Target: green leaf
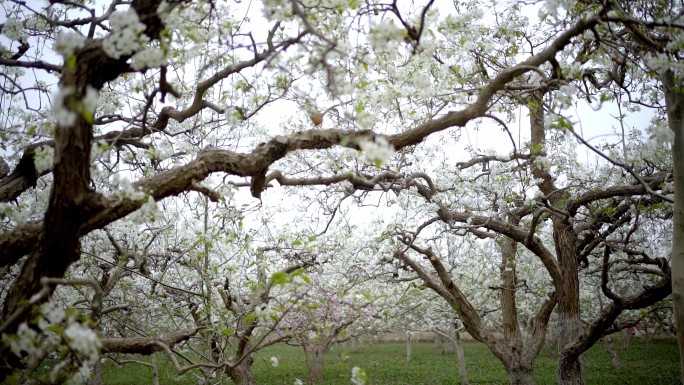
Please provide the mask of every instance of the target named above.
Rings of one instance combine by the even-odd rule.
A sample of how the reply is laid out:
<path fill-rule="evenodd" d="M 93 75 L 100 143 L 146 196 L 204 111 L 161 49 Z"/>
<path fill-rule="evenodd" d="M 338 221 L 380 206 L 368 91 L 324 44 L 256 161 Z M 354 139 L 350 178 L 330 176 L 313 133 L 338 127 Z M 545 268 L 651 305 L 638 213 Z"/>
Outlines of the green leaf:
<path fill-rule="evenodd" d="M 231 335 L 233 332 L 233 330 L 229 328 L 224 328 L 226 329 L 222 329 L 220 332 L 222 335 L 227 336 Z"/>
<path fill-rule="evenodd" d="M 252 322 L 256 317 L 256 313 L 252 312 L 245 316 L 245 323 L 249 324 L 253 323 Z"/>
<path fill-rule="evenodd" d="M 271 280 L 276 284 L 278 285 L 282 285 L 286 283 L 288 279 L 288 275 L 286 273 L 282 272 L 276 272 L 271 276 Z"/>
<path fill-rule="evenodd" d="M 75 68 L 76 64 L 76 56 L 74 55 L 70 55 L 66 60 L 65 64 L 67 68 L 67 69 L 72 70 Z"/>

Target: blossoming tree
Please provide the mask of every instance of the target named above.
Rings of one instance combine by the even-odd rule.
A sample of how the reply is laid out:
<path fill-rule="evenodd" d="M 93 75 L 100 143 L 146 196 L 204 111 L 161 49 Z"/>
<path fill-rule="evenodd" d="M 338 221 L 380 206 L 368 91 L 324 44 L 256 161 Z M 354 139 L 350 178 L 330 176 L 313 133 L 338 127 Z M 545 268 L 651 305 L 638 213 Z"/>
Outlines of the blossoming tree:
<path fill-rule="evenodd" d="M 656 62 L 677 63 L 679 23 L 656 20 L 669 3 L 650 9 L 646 1 L 635 11 L 625 2 L 548 2 L 533 23 L 523 15 L 521 4 L 496 5 L 470 0 L 442 6 L 433 1 L 416 4 L 347 1 L 264 0 L 260 7 L 216 1 L 110 1 L 103 5 L 93 1 L 7 2 L 0 40 L 2 143 L 0 170 L 0 278 L 8 283 L 2 287 L 0 381 L 19 381 L 38 364 L 31 343 L 39 333 L 53 333 L 55 343 L 73 354 L 50 381 L 82 380 L 97 355 L 123 345 L 139 353 L 153 353 L 211 332 L 202 329 L 217 316 L 224 298 L 208 288 L 231 274 L 218 269 L 220 253 L 208 245 L 223 232 L 235 248 L 257 233 L 228 232 L 226 222 L 245 228 L 244 213 L 263 210 L 293 191 L 316 198 L 299 207 L 311 222 L 293 243 L 327 231 L 349 200 L 366 207 L 379 195 L 389 206 L 392 193 L 437 215 L 444 226 L 466 227 L 465 236 L 494 234 L 502 250 L 512 248 L 511 240 L 533 252 L 549 274 L 558 300 L 557 315 L 565 331 L 560 341 L 559 378 L 563 384 L 584 383 L 580 355 L 622 310 L 643 305 L 667 292 L 668 267 L 643 246 L 648 236 L 625 230 L 630 223 L 658 222 L 644 212 L 667 213 L 672 190 L 667 162 L 629 153 L 626 139 L 620 160 L 604 149 L 616 167 L 589 177 L 572 173 L 572 156 L 548 137 L 551 128 L 561 144 L 568 135 L 588 145 L 559 105 L 584 97 L 598 103 L 613 100 L 645 73 L 624 55 L 604 55 L 597 47 L 659 47 Z M 503 163 L 516 182 L 494 181 L 490 190 L 477 176 L 461 180 L 463 203 L 451 191 L 453 182 L 443 174 L 430 185 L 434 165 L 455 147 L 444 147 L 482 117 L 500 123 L 513 121 L 516 108 L 530 108 L 532 130 L 526 148 L 521 138 L 506 156 L 475 154 L 468 168 Z M 103 295 L 113 298 L 134 283 L 139 297 L 162 290 L 174 299 L 199 296 L 202 307 L 197 318 L 165 308 L 169 319 L 184 319 L 178 331 L 145 330 L 145 336 L 132 337 L 129 330 L 114 341 L 91 338 L 87 317 L 98 326 Z M 586 259 L 601 257 L 603 294 L 611 300 L 596 323 L 581 329 L 579 265 Z M 97 259 L 86 254 L 92 241 L 98 250 L 135 251 L 134 244 L 122 245 L 126 231 L 158 233 L 174 245 L 172 233 L 196 232 L 168 250 L 162 241 L 142 250 L 145 258 L 106 258 L 112 268 L 96 270 Z M 627 265 L 635 259 L 663 273 L 641 292 L 620 292 L 611 287 L 615 258 Z M 89 306 L 69 319 L 50 307 L 53 292 L 88 290 Z M 666 93 L 671 127 L 677 128 L 676 73 L 658 65 Z M 166 231 L 128 224 L 123 218 L 138 215 L 152 217 L 161 211 L 169 222 Z M 176 219 L 203 212 L 211 201 L 225 216 L 212 216 L 205 230 Z M 414 232 L 397 255 L 432 255 Z M 249 189 L 252 202 L 238 208 L 221 206 L 238 189 Z M 450 304 L 474 321 L 480 318 L 452 291 Z M 472 329 L 504 356 L 518 345 L 503 346 Z M 228 359 L 196 367 L 220 371 L 232 367 Z M 634 89 L 656 99 L 663 93 L 655 87 Z M 504 268 L 502 287 L 515 283 L 515 274 Z M 140 272 L 117 281 L 108 279 L 130 270 Z M 443 274 L 432 283 L 453 289 Z M 469 190 L 485 192 L 471 206 Z M 439 271 L 440 258 L 428 258 L 429 265 Z M 271 217 L 264 215 L 262 229 L 271 230 Z M 649 28 L 664 31 L 652 37 L 642 31 Z M 108 281 L 120 286 L 105 294 Z M 681 239 L 675 236 L 675 262 Z M 111 239 L 100 231 L 114 228 Z M 667 43 L 651 45 L 665 35 Z M 288 235 L 286 224 L 276 232 Z M 679 206 L 674 221 L 681 225 Z M 516 252 L 501 254 L 510 261 Z"/>

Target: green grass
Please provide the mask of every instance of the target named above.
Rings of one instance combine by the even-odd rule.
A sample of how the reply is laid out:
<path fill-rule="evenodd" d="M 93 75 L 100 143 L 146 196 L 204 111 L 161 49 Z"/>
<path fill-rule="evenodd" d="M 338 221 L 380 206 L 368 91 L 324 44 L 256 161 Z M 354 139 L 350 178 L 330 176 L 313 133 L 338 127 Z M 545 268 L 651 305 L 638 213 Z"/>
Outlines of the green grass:
<path fill-rule="evenodd" d="M 413 359 L 407 363 L 403 343 L 386 343 L 362 346 L 358 352 L 343 352 L 339 347 L 326 354 L 324 385 L 350 385 L 351 367 L 358 366 L 365 369 L 369 379 L 368 385 L 453 385 L 460 384 L 455 355 L 441 355 L 441 349 L 430 343 L 416 343 L 412 345 Z M 648 343 L 636 339 L 627 350 L 616 347 L 623 368 L 615 373 L 610 367 L 608 356 L 601 343 L 594 347 L 584 356 L 588 384 L 605 385 L 664 385 L 677 384 L 679 380 L 679 360 L 676 342 L 659 340 Z M 261 352 L 256 356 L 253 368 L 256 377 L 261 385 L 292 385 L 297 377 L 307 384 L 307 375 L 302 349 L 278 344 Z M 469 378 L 472 384 L 508 384 L 503 367 L 484 345 L 467 341 L 464 345 Z M 118 368 L 108 365 L 105 370 L 105 384 L 110 385 L 150 384 L 152 379 L 151 369 L 136 365 L 125 365 Z M 543 350 L 537 361 L 535 375 L 538 385 L 554 384 L 556 359 Z M 169 364 L 159 355 L 161 384 L 172 385 L 197 384 L 190 375 L 177 376 Z M 278 367 L 271 367 L 270 356 L 276 356 L 279 361 Z M 349 358 L 343 359 L 346 354 Z"/>

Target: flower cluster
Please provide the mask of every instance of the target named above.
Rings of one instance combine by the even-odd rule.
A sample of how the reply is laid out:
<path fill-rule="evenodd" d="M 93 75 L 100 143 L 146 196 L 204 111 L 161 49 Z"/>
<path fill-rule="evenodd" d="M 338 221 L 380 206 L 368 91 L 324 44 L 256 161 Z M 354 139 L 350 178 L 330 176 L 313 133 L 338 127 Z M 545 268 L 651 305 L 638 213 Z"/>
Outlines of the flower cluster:
<path fill-rule="evenodd" d="M 358 367 L 354 367 L 352 368 L 351 377 L 351 382 L 355 385 L 365 385 L 367 381 L 368 378 L 366 373 L 364 369 Z"/>
<path fill-rule="evenodd" d="M 36 149 L 33 159 L 36 171 L 40 174 L 51 169 L 53 165 L 54 155 L 54 148 L 50 146 L 41 146 Z"/>
<path fill-rule="evenodd" d="M 273 367 L 277 367 L 279 363 L 279 361 L 277 357 L 273 356 L 270 359 L 271 364 Z"/>
<path fill-rule="evenodd" d="M 36 331 L 28 327 L 27 323 L 25 322 L 20 324 L 16 334 L 16 338 L 12 338 L 9 336 L 4 334 L 2 335 L 4 342 L 9 344 L 10 348 L 15 355 L 21 356 L 22 352 L 26 352 L 30 355 L 37 355 L 39 352 L 38 348 L 39 344 L 38 335 Z"/>
<path fill-rule="evenodd" d="M 55 43 L 53 47 L 54 50 L 65 58 L 68 58 L 72 56 L 76 50 L 83 48 L 86 40 L 85 37 L 78 33 L 69 31 L 60 33 L 55 40 Z"/>
<path fill-rule="evenodd" d="M 51 383 L 83 384 L 89 377 L 91 369 L 100 358 L 100 351 L 101 343 L 95 332 L 90 329 L 86 323 L 78 320 L 79 312 L 68 313 L 61 307 L 53 303 L 46 303 L 40 306 L 40 312 L 36 319 L 36 327 L 31 327 L 25 322 L 19 325 L 17 332 L 13 335 L 3 334 L 2 339 L 10 348 L 13 353 L 20 357 L 24 355 L 33 356 L 40 356 L 49 351 L 60 351 L 64 353 L 67 349 L 78 356 L 77 365 L 70 359 L 60 361 L 53 366 L 49 375 Z"/>
<path fill-rule="evenodd" d="M 78 322 L 69 324 L 64 333 L 68 341 L 68 344 L 71 349 L 82 354 L 89 359 L 89 361 L 95 363 L 99 358 L 99 349 L 101 344 L 96 334 L 89 328 Z"/>
<path fill-rule="evenodd" d="M 28 34 L 24 31 L 24 27 L 21 21 L 16 19 L 8 18 L 2 27 L 2 33 L 6 36 L 11 40 L 22 41 L 22 42 L 26 41 Z"/>
<path fill-rule="evenodd" d="M 359 142 L 359 146 L 363 152 L 368 163 L 380 167 L 385 162 L 391 158 L 394 152 L 393 146 L 383 137 L 376 137 L 374 141 L 366 140 Z"/>
<path fill-rule="evenodd" d="M 69 108 L 67 101 L 70 96 L 73 95 L 74 91 L 72 87 L 63 87 L 54 95 L 52 106 L 52 113 L 56 121 L 57 125 L 65 127 L 71 126 L 75 124 L 78 117 L 76 113 Z"/>
<path fill-rule="evenodd" d="M 85 95 L 79 100 L 74 100 L 75 89 L 67 86 L 60 89 L 54 96 L 52 107 L 52 112 L 57 124 L 64 127 L 68 127 L 75 124 L 79 115 L 88 122 L 92 122 L 94 118 L 94 113 L 97 107 L 99 99 L 97 90 L 90 86 L 86 87 Z"/>
<path fill-rule="evenodd" d="M 149 38 L 142 33 L 145 31 L 145 25 L 141 23 L 135 10 L 131 8 L 127 11 L 123 12 L 114 12 L 109 19 L 111 32 L 103 41 L 103 49 L 107 55 L 115 59 L 119 59 L 123 56 L 131 55 L 145 44 L 149 42 Z"/>
<path fill-rule="evenodd" d="M 155 47 L 148 47 L 136 53 L 132 58 L 132 68 L 136 70 L 140 70 L 146 68 L 155 68 L 160 67 L 166 64 L 166 56 L 163 51 L 159 48 Z"/>
<path fill-rule="evenodd" d="M 403 41 L 407 33 L 405 29 L 397 27 L 394 23 L 387 21 L 373 25 L 370 30 L 369 37 L 369 41 L 372 48 L 377 52 L 387 52 L 397 50 L 397 43 Z"/>
<path fill-rule="evenodd" d="M 273 308 L 266 305 L 267 304 L 263 304 L 256 307 L 255 310 L 255 315 L 260 319 L 265 321 L 269 319 L 276 320 L 280 318 L 280 312 Z"/>
<path fill-rule="evenodd" d="M 560 87 L 559 88 L 555 95 L 558 106 L 562 108 L 567 108 L 571 106 L 573 101 L 573 96 L 578 92 L 578 88 L 571 84 L 567 84 Z"/>

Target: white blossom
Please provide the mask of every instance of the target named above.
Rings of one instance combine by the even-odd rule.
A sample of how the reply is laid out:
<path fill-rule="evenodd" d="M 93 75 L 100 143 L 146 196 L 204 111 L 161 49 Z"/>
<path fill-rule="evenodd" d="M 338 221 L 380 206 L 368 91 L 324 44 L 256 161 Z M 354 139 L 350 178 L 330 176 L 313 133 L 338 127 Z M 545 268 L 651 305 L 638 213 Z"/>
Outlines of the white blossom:
<path fill-rule="evenodd" d="M 356 119 L 356 120 L 361 127 L 361 128 L 366 129 L 371 129 L 374 125 L 376 121 L 376 120 L 375 116 L 365 111 L 362 111 L 357 114 Z"/>
<path fill-rule="evenodd" d="M 273 355 L 270 359 L 271 366 L 276 367 L 278 366 L 279 362 L 278 358 L 274 356 Z"/>
<path fill-rule="evenodd" d="M 54 148 L 51 146 L 41 146 L 36 149 L 33 159 L 36 171 L 40 174 L 51 169 L 53 165 L 54 157 Z"/>
<path fill-rule="evenodd" d="M 366 371 L 361 368 L 357 367 L 353 367 L 351 373 L 351 382 L 355 385 L 365 385 L 367 380 L 367 376 L 365 372 Z"/>
<path fill-rule="evenodd" d="M 377 136 L 374 141 L 364 140 L 359 142 L 359 146 L 363 152 L 368 162 L 378 167 L 391 158 L 394 152 L 393 146 L 383 137 Z"/>
<path fill-rule="evenodd" d="M 386 52 L 397 49 L 396 43 L 402 41 L 406 34 L 406 30 L 398 27 L 393 23 L 389 21 L 384 21 L 380 23 L 372 25 L 369 33 L 370 45 L 375 51 L 382 52 Z"/>
<path fill-rule="evenodd" d="M 99 99 L 98 91 L 91 86 L 87 86 L 85 94 L 81 102 L 82 109 L 81 112 L 90 114 L 91 116 L 95 114 L 94 113 L 98 105 Z"/>
<path fill-rule="evenodd" d="M 37 15 L 33 15 L 25 20 L 25 24 L 24 24 L 26 28 L 37 32 L 43 32 L 48 31 L 51 27 L 49 23 L 44 19 Z"/>
<path fill-rule="evenodd" d="M 430 85 L 430 78 L 426 74 L 419 72 L 414 72 L 412 75 L 413 86 L 417 89 L 425 91 L 429 89 Z"/>
<path fill-rule="evenodd" d="M 85 384 L 89 378 L 92 369 L 88 362 L 84 362 L 79 368 L 77 372 L 64 384 L 67 385 L 78 385 Z"/>
<path fill-rule="evenodd" d="M 68 339 L 69 347 L 89 358 L 90 362 L 96 362 L 99 358 L 99 349 L 101 345 L 100 341 L 95 333 L 89 328 L 78 322 L 72 322 L 65 330 L 65 335 Z"/>
<path fill-rule="evenodd" d="M 166 64 L 166 56 L 163 51 L 159 48 L 155 47 L 148 47 L 136 53 L 132 58 L 132 68 L 136 70 L 140 70 L 146 68 L 157 68 L 162 66 Z"/>
<path fill-rule="evenodd" d="M 78 116 L 75 112 L 71 110 L 67 104 L 67 98 L 71 96 L 74 92 L 73 87 L 62 87 L 54 96 L 52 104 L 52 113 L 58 126 L 66 127 L 73 126 L 76 122 Z"/>
<path fill-rule="evenodd" d="M 667 55 L 663 54 L 654 54 L 644 59 L 645 65 L 651 70 L 657 73 L 662 73 L 669 69 L 672 63 L 670 59 Z"/>
<path fill-rule="evenodd" d="M 72 56 L 76 50 L 83 48 L 85 44 L 86 38 L 77 32 L 69 31 L 67 32 L 61 32 L 57 37 L 54 44 L 53 49 L 65 58 Z"/>
<path fill-rule="evenodd" d="M 301 381 L 299 378 L 296 378 L 294 382 L 294 385 L 303 385 L 302 379 Z"/>
<path fill-rule="evenodd" d="M 118 60 L 120 57 L 133 54 L 137 50 L 149 41 L 149 38 L 142 33 L 145 31 L 145 25 L 141 23 L 137 14 L 131 7 L 128 11 L 122 12 L 114 12 L 109 19 L 111 31 L 109 35 L 103 40 L 103 50 L 111 57 Z"/>
<path fill-rule="evenodd" d="M 65 318 L 66 314 L 63 308 L 53 303 L 49 302 L 41 305 L 41 312 L 43 316 L 50 324 L 54 324 L 61 323 Z"/>
<path fill-rule="evenodd" d="M 2 28 L 2 33 L 10 39 L 24 42 L 28 36 L 24 29 L 22 21 L 11 18 L 6 19 Z"/>
<path fill-rule="evenodd" d="M 578 91 L 577 87 L 571 84 L 566 84 L 558 88 L 556 95 L 555 93 L 556 100 L 560 105 L 560 107 L 564 108 L 569 107 L 572 103 L 573 97 Z"/>
<path fill-rule="evenodd" d="M 534 160 L 534 164 L 538 167 L 543 170 L 550 170 L 551 166 L 551 162 L 550 159 L 544 156 L 537 156 Z"/>
<path fill-rule="evenodd" d="M 81 100 L 72 100 L 75 93 L 74 87 L 67 86 L 61 88 L 54 96 L 52 104 L 52 112 L 57 124 L 64 127 L 73 126 L 76 122 L 79 115 L 87 121 L 92 122 L 99 98 L 97 90 L 90 86 L 86 88 L 85 94 Z"/>

